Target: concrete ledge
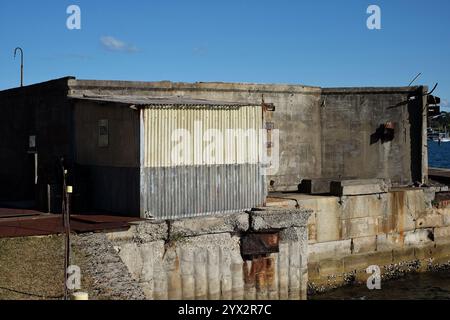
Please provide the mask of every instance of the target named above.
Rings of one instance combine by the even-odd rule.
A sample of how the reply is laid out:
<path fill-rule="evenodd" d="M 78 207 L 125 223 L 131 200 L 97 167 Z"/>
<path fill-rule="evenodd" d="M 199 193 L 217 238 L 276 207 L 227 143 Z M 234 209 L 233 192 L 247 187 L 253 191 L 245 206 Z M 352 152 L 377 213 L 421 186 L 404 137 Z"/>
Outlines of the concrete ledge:
<path fill-rule="evenodd" d="M 332 195 L 339 196 L 365 195 L 385 193 L 389 192 L 389 186 L 384 179 L 369 179 L 367 180 L 350 180 L 336 181 L 332 181 L 330 185 L 330 191 Z"/>
<path fill-rule="evenodd" d="M 229 233 L 244 232 L 249 230 L 249 214 L 245 213 L 240 213 L 236 214 L 224 215 L 217 216 L 201 217 L 172 221 L 170 231 L 171 235 L 184 236 L 195 236 L 208 234 Z"/>
<path fill-rule="evenodd" d="M 158 241 L 167 239 L 168 229 L 166 222 L 141 221 L 141 222 L 132 223 L 132 225 L 129 230 L 121 232 L 107 233 L 108 240 L 120 242 L 121 241 L 135 241 L 143 243 L 147 242 Z"/>
<path fill-rule="evenodd" d="M 250 226 L 251 230 L 256 231 L 260 231 L 278 229 L 286 229 L 292 227 L 306 227 L 310 216 L 313 212 L 311 210 L 303 209 L 293 209 L 273 208 L 269 210 L 253 211 L 250 216 Z"/>
<path fill-rule="evenodd" d="M 322 260 L 328 259 L 331 257 L 334 259 L 339 259 L 351 255 L 351 250 L 352 244 L 351 240 L 342 240 L 336 241 L 319 243 L 313 244 L 308 246 L 308 262 L 311 263 L 318 262 Z"/>

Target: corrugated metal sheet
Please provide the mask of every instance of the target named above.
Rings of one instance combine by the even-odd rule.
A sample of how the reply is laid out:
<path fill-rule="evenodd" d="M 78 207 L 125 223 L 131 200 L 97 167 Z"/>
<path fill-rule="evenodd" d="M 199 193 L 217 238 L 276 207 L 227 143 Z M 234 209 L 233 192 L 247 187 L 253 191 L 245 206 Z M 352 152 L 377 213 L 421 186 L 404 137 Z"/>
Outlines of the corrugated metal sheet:
<path fill-rule="evenodd" d="M 245 133 L 255 132 L 259 134 L 262 127 L 262 106 L 250 106 L 231 109 L 227 108 L 221 109 L 199 108 L 169 109 L 161 107 L 153 108 L 147 108 L 142 111 L 144 130 L 144 152 L 143 167 L 167 167 L 187 165 L 206 165 L 259 163 L 258 148 L 260 141 L 255 141 L 251 145 Z M 221 151 L 222 156 L 211 157 L 210 153 L 206 151 L 210 142 L 204 141 L 203 137 L 207 132 L 214 134 L 215 129 L 224 136 L 223 147 Z M 184 163 L 173 157 L 173 150 L 181 143 L 189 152 L 189 156 L 183 157 Z M 183 129 L 189 136 L 178 136 L 184 132 L 176 130 Z M 228 134 L 230 129 L 237 135 Z M 246 131 L 249 129 L 254 131 Z"/>
<path fill-rule="evenodd" d="M 142 169 L 144 210 L 146 218 L 172 219 L 222 213 L 228 213 L 250 209 L 263 204 L 265 197 L 265 180 L 259 165 L 241 164 L 243 165 L 224 165 L 202 166 L 148 168 Z"/>
<path fill-rule="evenodd" d="M 263 204 L 266 193 L 266 186 L 259 153 L 263 140 L 258 135 L 250 138 L 243 133 L 261 134 L 263 119 L 263 111 L 261 106 L 250 106 L 238 108 L 221 108 L 217 105 L 213 108 L 197 107 L 176 109 L 160 106 L 141 109 L 141 212 L 144 217 L 151 217 L 159 219 L 171 219 L 246 210 Z M 211 142 L 203 141 L 203 135 L 209 131 L 222 134 L 224 138 L 223 148 L 210 154 L 203 155 Z M 187 150 L 189 155 L 181 161 L 171 155 L 177 145 Z M 184 129 L 185 138 L 178 140 L 174 133 L 178 129 Z M 202 130 L 197 130 L 200 125 Z"/>

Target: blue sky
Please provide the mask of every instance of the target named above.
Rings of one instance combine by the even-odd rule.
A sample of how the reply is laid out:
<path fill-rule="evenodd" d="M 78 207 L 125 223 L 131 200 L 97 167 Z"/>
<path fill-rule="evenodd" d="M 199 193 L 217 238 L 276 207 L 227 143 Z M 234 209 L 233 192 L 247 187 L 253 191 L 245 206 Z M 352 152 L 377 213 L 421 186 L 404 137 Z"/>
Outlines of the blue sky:
<path fill-rule="evenodd" d="M 201 81 L 212 81 L 303 84 L 327 87 L 344 86 L 405 86 L 417 73 L 423 72 L 417 83 L 432 86 L 439 81 L 436 94 L 446 101 L 450 101 L 450 0 L 396 0 L 382 1 L 349 0 L 281 1 L 249 0 L 243 1 L 163 0 L 159 1 L 53 0 L 0 0 L 0 90 L 16 86 L 19 82 L 19 61 L 13 59 L 13 48 L 19 45 L 25 49 L 25 83 L 29 84 L 69 75 L 82 79 Z M 382 30 L 367 30 L 367 7 L 372 4 L 380 5 L 382 15 Z M 67 7 L 72 4 L 81 6 L 82 30 L 66 29 Z"/>

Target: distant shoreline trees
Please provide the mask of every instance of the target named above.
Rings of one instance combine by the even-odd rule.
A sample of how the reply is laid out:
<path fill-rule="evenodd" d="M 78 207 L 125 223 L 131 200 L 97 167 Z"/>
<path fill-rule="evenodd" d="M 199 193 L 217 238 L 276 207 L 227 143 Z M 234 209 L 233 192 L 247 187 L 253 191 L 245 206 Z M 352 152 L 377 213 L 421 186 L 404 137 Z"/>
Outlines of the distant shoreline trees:
<path fill-rule="evenodd" d="M 446 131 L 444 130 L 450 131 L 450 112 L 442 112 L 440 116 L 435 118 L 433 118 L 431 119 L 429 124 L 431 128 L 435 129 L 433 130 Z"/>

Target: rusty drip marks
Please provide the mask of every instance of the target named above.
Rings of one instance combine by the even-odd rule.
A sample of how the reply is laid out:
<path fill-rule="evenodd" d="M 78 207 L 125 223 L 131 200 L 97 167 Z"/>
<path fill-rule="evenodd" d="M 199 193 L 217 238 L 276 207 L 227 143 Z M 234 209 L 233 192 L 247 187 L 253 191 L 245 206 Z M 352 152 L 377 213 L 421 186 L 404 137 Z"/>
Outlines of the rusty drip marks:
<path fill-rule="evenodd" d="M 404 242 L 404 219 L 405 219 L 404 215 L 405 205 L 404 207 L 405 199 L 404 195 L 405 196 L 404 192 L 393 192 L 392 210 L 392 214 L 393 222 L 394 222 L 393 227 L 396 227 L 400 235 L 400 240 L 403 245 Z"/>
<path fill-rule="evenodd" d="M 272 287 L 275 281 L 275 263 L 274 258 L 270 256 L 266 257 L 261 256 L 253 259 L 252 261 L 245 261 L 243 265 L 244 272 L 244 282 L 247 287 L 255 288 L 259 291 L 265 291 Z"/>

